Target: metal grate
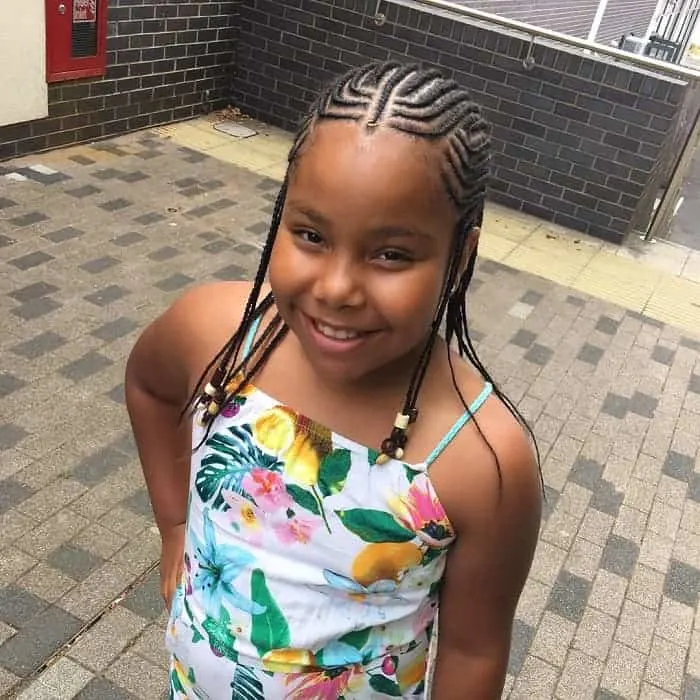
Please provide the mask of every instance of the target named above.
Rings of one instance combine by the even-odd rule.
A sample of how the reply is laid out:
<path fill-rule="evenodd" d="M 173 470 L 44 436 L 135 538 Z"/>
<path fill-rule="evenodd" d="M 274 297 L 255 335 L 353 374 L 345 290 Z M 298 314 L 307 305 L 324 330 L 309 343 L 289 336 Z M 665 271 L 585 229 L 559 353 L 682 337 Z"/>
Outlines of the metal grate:
<path fill-rule="evenodd" d="M 97 55 L 97 22 L 74 22 L 72 25 L 72 57 L 77 58 L 91 57 Z"/>

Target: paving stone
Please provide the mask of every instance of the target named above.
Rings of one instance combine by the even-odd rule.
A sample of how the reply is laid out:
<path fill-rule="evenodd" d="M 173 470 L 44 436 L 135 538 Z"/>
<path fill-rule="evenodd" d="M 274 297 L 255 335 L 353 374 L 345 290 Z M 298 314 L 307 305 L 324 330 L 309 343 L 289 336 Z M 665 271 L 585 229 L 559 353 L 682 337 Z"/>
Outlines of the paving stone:
<path fill-rule="evenodd" d="M 13 479 L 7 479 L 0 482 L 0 513 L 4 513 L 11 508 L 21 503 L 30 497 L 34 492 L 33 490 L 24 485 L 19 483 Z"/>
<path fill-rule="evenodd" d="M 615 517 L 617 517 L 624 498 L 624 494 L 616 489 L 609 481 L 601 480 L 592 497 L 590 504 L 592 508 Z"/>
<path fill-rule="evenodd" d="M 140 489 L 122 502 L 126 507 L 139 514 L 149 517 L 152 515 L 152 508 L 149 496 L 146 489 Z"/>
<path fill-rule="evenodd" d="M 125 336 L 139 328 L 139 325 L 131 319 L 122 316 L 112 321 L 108 322 L 91 332 L 92 335 L 106 342 L 112 342 Z"/>
<path fill-rule="evenodd" d="M 171 246 L 164 246 L 148 254 L 147 257 L 152 260 L 156 262 L 162 262 L 168 260 L 181 254 L 181 251 Z"/>
<path fill-rule="evenodd" d="M 573 575 L 566 571 L 562 571 L 558 577 L 551 592 L 547 607 L 547 609 L 573 622 L 580 622 L 586 607 L 588 596 L 590 592 L 591 583 L 580 577 Z"/>
<path fill-rule="evenodd" d="M 603 356 L 605 351 L 603 349 L 588 343 L 585 343 L 578 354 L 577 359 L 591 365 L 597 366 Z"/>
<path fill-rule="evenodd" d="M 576 629 L 576 623 L 552 612 L 545 612 L 536 630 L 531 649 L 532 654 L 556 666 L 563 666 L 566 658 L 567 652 L 574 636 Z"/>
<path fill-rule="evenodd" d="M 82 690 L 80 693 L 75 696 L 75 700 L 133 700 L 135 696 L 129 693 L 125 690 L 102 678 L 96 677 L 91 680 Z"/>
<path fill-rule="evenodd" d="M 47 607 L 47 603 L 43 600 L 23 589 L 16 586 L 10 586 L 0 590 L 0 620 L 5 623 L 10 625 L 16 629 L 22 628 L 33 618 L 41 612 Z"/>
<path fill-rule="evenodd" d="M 38 282 L 26 286 L 20 289 L 14 291 L 9 294 L 12 298 L 21 303 L 24 303 L 53 293 L 59 290 L 57 286 L 43 282 Z"/>
<path fill-rule="evenodd" d="M 155 283 L 155 286 L 162 291 L 167 292 L 171 292 L 179 290 L 195 281 L 194 279 L 181 273 L 174 273 L 174 274 Z"/>
<path fill-rule="evenodd" d="M 633 542 L 615 534 L 611 534 L 604 549 L 601 564 L 601 568 L 625 578 L 630 578 L 632 574 L 639 555 L 639 546 Z"/>
<path fill-rule="evenodd" d="M 0 423 L 0 451 L 10 450 L 22 441 L 28 434 L 22 427 L 9 423 Z"/>
<path fill-rule="evenodd" d="M 61 303 L 50 297 L 42 297 L 27 302 L 16 308 L 11 311 L 12 314 L 26 321 L 30 321 L 46 315 L 62 307 Z"/>
<path fill-rule="evenodd" d="M 603 670 L 603 663 L 576 650 L 570 650 L 557 687 L 557 696 L 563 698 L 578 698 L 591 697 L 597 689 Z"/>
<path fill-rule="evenodd" d="M 601 411 L 606 414 L 619 419 L 624 419 L 629 411 L 630 405 L 629 399 L 623 396 L 610 392 L 606 396 L 602 406 Z"/>
<path fill-rule="evenodd" d="M 123 606 L 137 615 L 150 620 L 158 618 L 163 609 L 163 600 L 160 593 L 160 577 L 159 572 L 155 569 L 148 577 L 129 593 L 122 603 Z"/>
<path fill-rule="evenodd" d="M 513 700 L 532 700 L 532 698 L 552 698 L 559 675 L 559 669 L 533 656 L 528 656 L 516 681 L 510 696 Z"/>
<path fill-rule="evenodd" d="M 643 676 L 647 658 L 642 654 L 622 644 L 616 642 L 613 645 L 606 664 L 601 683 L 602 687 L 596 698 L 637 698 Z"/>
<path fill-rule="evenodd" d="M 92 185 L 87 185 L 65 191 L 66 193 L 76 198 L 81 199 L 96 194 L 100 193 L 102 190 Z"/>
<path fill-rule="evenodd" d="M 60 243 L 80 237 L 86 234 L 85 232 L 74 227 L 69 226 L 44 235 L 44 237 L 54 243 Z"/>
<path fill-rule="evenodd" d="M 103 256 L 87 262 L 80 265 L 80 268 L 91 274 L 99 274 L 109 269 L 118 264 L 121 261 L 111 256 Z"/>
<path fill-rule="evenodd" d="M 652 352 L 651 359 L 661 364 L 671 366 L 675 359 L 675 352 L 673 349 L 657 344 Z"/>
<path fill-rule="evenodd" d="M 655 635 L 649 657 L 645 676 L 647 681 L 677 696 L 680 695 L 684 675 L 685 653 L 683 648 Z"/>
<path fill-rule="evenodd" d="M 9 264 L 23 271 L 33 268 L 46 263 L 54 259 L 55 258 L 51 255 L 42 251 L 37 251 L 9 261 Z"/>
<path fill-rule="evenodd" d="M 47 690 L 52 693 L 51 698 L 73 698 L 82 690 L 93 677 L 92 673 L 65 657 L 59 659 L 40 674 L 36 681 L 29 687 L 30 690 L 38 686 Z"/>
<path fill-rule="evenodd" d="M 0 646 L 0 665 L 14 674 L 25 679 L 47 661 L 80 630 L 82 623 L 77 618 L 54 606 L 50 606 L 30 619 L 27 623 L 17 634 Z"/>
<path fill-rule="evenodd" d="M 148 661 L 134 654 L 127 653 L 121 656 L 104 674 L 106 679 L 139 697 L 160 698 L 167 686 L 167 673 L 152 664 Z"/>
<path fill-rule="evenodd" d="M 653 418 L 658 405 L 658 399 L 648 395 L 639 392 L 635 392 L 629 402 L 629 411 L 635 414 L 649 419 Z"/>
<path fill-rule="evenodd" d="M 15 206 L 17 206 L 17 202 L 5 197 L 0 197 L 0 210 Z"/>
<path fill-rule="evenodd" d="M 104 563 L 104 560 L 85 550 L 70 544 L 64 544 L 55 550 L 48 556 L 47 561 L 55 568 L 63 572 L 76 581 L 83 581 L 91 572 Z"/>
<path fill-rule="evenodd" d="M 144 226 L 149 226 L 153 224 L 158 223 L 165 220 L 167 217 L 162 214 L 155 212 L 149 212 L 151 213 L 144 214 L 134 218 L 134 221 Z"/>
<path fill-rule="evenodd" d="M 232 247 L 231 243 L 225 240 L 221 239 L 222 240 L 216 240 L 206 244 L 207 245 L 202 246 L 202 250 L 210 254 L 214 255 L 218 255 L 228 250 Z"/>
<path fill-rule="evenodd" d="M 20 356 L 30 360 L 34 360 L 63 346 L 67 342 L 64 337 L 52 331 L 45 331 L 31 339 L 18 344 L 11 348 L 12 352 Z"/>
<path fill-rule="evenodd" d="M 129 232 L 112 239 L 112 243 L 120 247 L 126 248 L 146 240 L 146 236 L 143 235 L 137 232 Z"/>
<path fill-rule="evenodd" d="M 68 653 L 71 658 L 94 672 L 101 672 L 111 664 L 117 657 L 137 636 L 147 624 L 145 619 L 120 606 L 119 605 L 105 614 L 96 624 L 81 635 L 72 646 Z M 163 644 L 162 633 L 159 644 Z"/>
<path fill-rule="evenodd" d="M 26 386 L 26 382 L 13 375 L 12 374 L 0 371 L 0 399 L 5 397 Z"/>
<path fill-rule="evenodd" d="M 17 242 L 16 240 L 10 237 L 3 234 L 0 234 L 0 249 L 7 247 Z"/>
<path fill-rule="evenodd" d="M 620 325 L 619 321 L 617 321 L 607 316 L 603 315 L 599 319 L 595 327 L 595 330 L 605 334 L 611 336 L 616 334 Z"/>
<path fill-rule="evenodd" d="M 129 290 L 126 289 L 117 284 L 113 284 L 84 297 L 89 302 L 94 304 L 99 307 L 103 307 L 107 306 L 129 294 Z"/>
<path fill-rule="evenodd" d="M 73 477 L 82 483 L 91 486 L 99 483 L 107 476 L 125 465 L 129 462 L 129 457 L 123 453 L 107 446 L 82 460 L 73 470 Z"/>
<path fill-rule="evenodd" d="M 526 659 L 534 636 L 534 632 L 533 628 L 519 620 L 516 619 L 513 626 L 511 648 L 508 667 L 508 672 L 514 675 L 519 673 Z"/>
<path fill-rule="evenodd" d="M 34 211 L 23 215 L 18 216 L 10 220 L 10 223 L 19 228 L 23 228 L 28 226 L 35 225 L 44 221 L 48 220 L 49 217 L 42 212 Z"/>
<path fill-rule="evenodd" d="M 229 265 L 213 273 L 212 276 L 216 279 L 224 281 L 236 281 L 245 279 L 246 273 L 242 268 L 236 265 Z"/>
<path fill-rule="evenodd" d="M 104 369 L 112 364 L 111 360 L 103 355 L 94 351 L 90 351 L 77 360 L 62 367 L 59 371 L 62 376 L 73 381 L 78 382 L 83 380 Z"/>
<path fill-rule="evenodd" d="M 700 374 L 692 374 L 688 384 L 688 392 L 695 394 L 700 394 Z"/>
<path fill-rule="evenodd" d="M 116 177 L 121 181 L 131 184 L 134 184 L 146 180 L 151 177 L 141 171 L 132 171 Z"/>
<path fill-rule="evenodd" d="M 676 601 L 695 607 L 697 605 L 700 592 L 700 570 L 674 559 L 670 563 L 668 572 L 665 577 L 663 593 Z"/>
<path fill-rule="evenodd" d="M 684 481 L 688 481 L 694 469 L 695 463 L 694 458 L 671 450 L 668 453 L 663 468 L 663 473 L 675 479 Z"/>
<path fill-rule="evenodd" d="M 535 342 L 524 356 L 524 359 L 537 365 L 544 366 L 550 361 L 554 353 L 551 349 Z"/>
<path fill-rule="evenodd" d="M 683 700 L 700 700 L 700 679 L 690 676 L 686 676 L 683 691 Z"/>

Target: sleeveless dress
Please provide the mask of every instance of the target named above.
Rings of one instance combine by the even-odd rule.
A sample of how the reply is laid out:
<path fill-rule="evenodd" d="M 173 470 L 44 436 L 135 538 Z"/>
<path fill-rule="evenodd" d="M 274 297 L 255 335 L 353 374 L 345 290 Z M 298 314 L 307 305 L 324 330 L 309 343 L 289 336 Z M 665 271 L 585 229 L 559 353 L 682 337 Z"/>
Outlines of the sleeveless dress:
<path fill-rule="evenodd" d="M 225 700 L 358 700 L 427 697 L 426 669 L 446 555 L 456 535 L 430 481 L 428 468 L 489 396 L 493 387 L 488 386 L 422 464 L 412 465 L 396 460 L 377 466 L 377 452 L 335 433 L 249 384 L 228 403 L 214 422 L 204 442 L 192 455 L 183 578 L 174 595 L 166 633 L 166 645 L 171 655 L 170 698 Z M 193 445 L 198 446 L 206 433 L 194 420 Z M 253 326 L 244 350 L 246 355 L 258 328 Z"/>

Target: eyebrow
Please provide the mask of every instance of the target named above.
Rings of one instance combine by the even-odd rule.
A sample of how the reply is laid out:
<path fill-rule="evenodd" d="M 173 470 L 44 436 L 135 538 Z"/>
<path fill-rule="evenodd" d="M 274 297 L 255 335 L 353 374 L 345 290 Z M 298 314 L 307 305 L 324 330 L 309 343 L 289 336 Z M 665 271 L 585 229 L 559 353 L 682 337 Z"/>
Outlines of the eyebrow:
<path fill-rule="evenodd" d="M 434 237 L 428 233 L 411 228 L 397 227 L 384 227 L 373 231 L 374 234 L 385 239 L 400 238 L 415 238 L 433 241 Z M 305 216 L 315 224 L 322 227 L 329 227 L 329 220 L 320 213 L 306 206 L 300 205 L 291 201 L 288 206 L 298 213 Z"/>

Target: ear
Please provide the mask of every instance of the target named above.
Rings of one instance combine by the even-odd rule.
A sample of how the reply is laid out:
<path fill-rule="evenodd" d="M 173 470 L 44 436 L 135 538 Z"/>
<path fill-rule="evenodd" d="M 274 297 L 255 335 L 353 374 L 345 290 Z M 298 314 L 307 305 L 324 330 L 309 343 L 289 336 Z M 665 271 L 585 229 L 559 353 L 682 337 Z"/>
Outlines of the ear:
<path fill-rule="evenodd" d="M 462 260 L 460 266 L 460 277 L 465 271 L 469 261 L 476 252 L 481 232 L 481 227 L 473 227 L 467 234 L 467 240 L 463 251 Z"/>

